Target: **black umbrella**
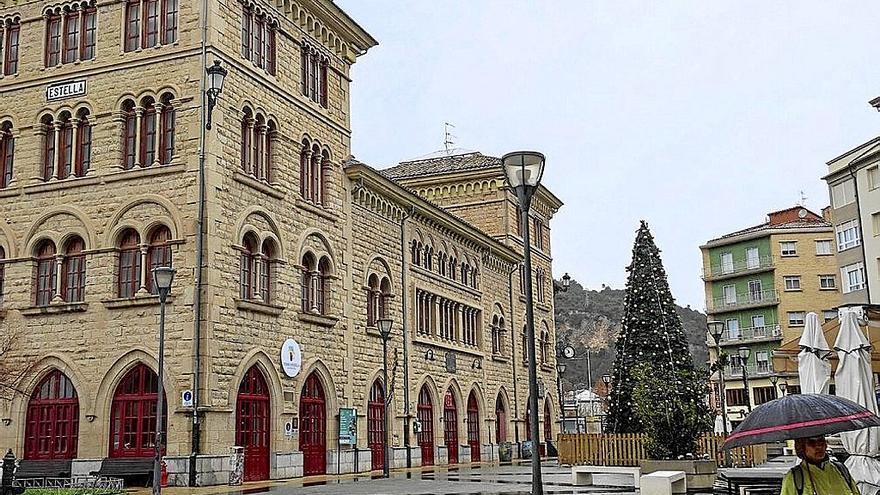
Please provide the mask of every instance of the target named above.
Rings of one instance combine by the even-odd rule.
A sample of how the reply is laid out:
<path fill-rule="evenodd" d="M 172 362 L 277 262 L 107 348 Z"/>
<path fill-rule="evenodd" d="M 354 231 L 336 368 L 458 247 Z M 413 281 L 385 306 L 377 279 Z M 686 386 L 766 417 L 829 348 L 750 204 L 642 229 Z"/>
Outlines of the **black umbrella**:
<path fill-rule="evenodd" d="M 832 395 L 820 394 L 794 394 L 768 402 L 754 409 L 740 425 L 730 435 L 722 448 L 729 449 L 747 445 L 773 442 L 799 438 L 821 436 L 846 431 L 856 430 L 880 425 L 880 419 L 870 411 L 850 400 Z"/>

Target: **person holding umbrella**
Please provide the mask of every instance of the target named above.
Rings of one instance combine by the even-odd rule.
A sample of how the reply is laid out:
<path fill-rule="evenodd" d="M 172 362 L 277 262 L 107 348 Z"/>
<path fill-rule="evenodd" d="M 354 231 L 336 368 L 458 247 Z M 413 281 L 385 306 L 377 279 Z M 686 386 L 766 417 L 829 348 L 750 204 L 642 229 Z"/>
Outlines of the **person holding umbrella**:
<path fill-rule="evenodd" d="M 827 443 L 824 436 L 795 439 L 795 453 L 801 459 L 801 463 L 795 466 L 785 475 L 782 485 L 781 495 L 859 495 L 857 484 L 843 463 L 829 459 L 827 452 Z"/>

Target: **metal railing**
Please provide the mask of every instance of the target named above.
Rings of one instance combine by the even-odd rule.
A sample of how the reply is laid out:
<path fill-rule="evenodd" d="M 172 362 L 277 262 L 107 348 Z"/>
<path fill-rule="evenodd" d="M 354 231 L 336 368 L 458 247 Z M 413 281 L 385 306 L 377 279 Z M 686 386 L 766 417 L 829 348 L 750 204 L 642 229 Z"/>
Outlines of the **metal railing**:
<path fill-rule="evenodd" d="M 736 294 L 735 298 L 720 297 L 712 300 L 712 306 L 707 309 L 711 312 L 727 311 L 770 304 L 775 304 L 779 302 L 777 291 L 774 289 L 768 289 L 759 291 L 750 291 Z"/>
<path fill-rule="evenodd" d="M 765 270 L 774 267 L 774 261 L 772 256 L 763 256 L 756 259 L 747 259 L 741 260 L 728 264 L 714 264 L 704 268 L 702 277 L 705 279 L 709 279 L 722 277 L 733 276 L 744 273 L 761 270 Z"/>
<path fill-rule="evenodd" d="M 49 477 L 16 479 L 14 482 L 15 486 L 27 488 L 48 489 L 70 488 L 93 489 L 116 491 L 121 492 L 123 489 L 123 480 L 118 478 L 99 476 L 79 476 L 68 478 L 55 478 Z"/>
<path fill-rule="evenodd" d="M 782 330 L 779 324 L 768 325 L 735 329 L 726 328 L 722 335 L 721 344 L 739 343 L 755 339 L 776 338 L 782 338 Z"/>
<path fill-rule="evenodd" d="M 762 361 L 757 363 L 750 363 L 745 366 L 749 376 L 758 376 L 772 373 L 774 371 L 771 363 L 766 361 Z M 742 377 L 742 366 L 734 365 L 729 365 L 725 367 L 725 376 L 738 377 Z"/>

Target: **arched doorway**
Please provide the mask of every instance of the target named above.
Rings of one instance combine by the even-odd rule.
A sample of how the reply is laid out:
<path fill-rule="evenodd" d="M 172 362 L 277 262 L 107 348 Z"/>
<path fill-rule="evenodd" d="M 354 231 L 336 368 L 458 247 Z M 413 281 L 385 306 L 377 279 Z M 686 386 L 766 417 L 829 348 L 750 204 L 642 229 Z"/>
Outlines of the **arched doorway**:
<path fill-rule="evenodd" d="M 421 426 L 421 430 L 418 434 L 418 442 L 420 447 L 422 466 L 434 465 L 434 443 L 433 420 L 433 406 L 430 394 L 427 388 L 424 384 L 419 394 L 417 412 L 418 419 Z"/>
<path fill-rule="evenodd" d="M 451 389 L 446 392 L 444 399 L 444 439 L 448 454 L 448 464 L 458 464 L 458 440 L 457 407 L 456 401 Z"/>
<path fill-rule="evenodd" d="M 552 452 L 551 445 L 551 441 L 553 437 L 552 430 L 552 422 L 553 420 L 550 407 L 549 400 L 545 401 L 544 412 L 543 431 L 545 444 L 547 449 L 541 452 Z"/>
<path fill-rule="evenodd" d="M 244 448 L 244 481 L 255 481 L 269 479 L 270 400 L 268 387 L 263 375 L 257 367 L 253 366 L 247 372 L 240 385 L 237 396 L 236 419 L 236 445 Z"/>
<path fill-rule="evenodd" d="M 37 385 L 30 398 L 27 409 L 24 458 L 30 460 L 65 459 L 75 458 L 77 454 L 79 413 L 79 408 L 77 392 L 68 377 L 56 369 L 51 372 Z"/>
<path fill-rule="evenodd" d="M 141 363 L 128 372 L 116 388 L 111 408 L 110 447 L 109 451 L 110 457 L 153 457 L 156 439 L 156 420 L 158 377 L 152 369 Z M 167 425 L 167 406 L 163 411 L 163 424 Z"/>
<path fill-rule="evenodd" d="M 326 401 L 324 391 L 317 374 L 313 372 L 305 381 L 300 398 L 300 434 L 299 439 L 300 449 L 303 454 L 303 475 L 306 476 L 322 474 L 326 474 Z"/>
<path fill-rule="evenodd" d="M 469 396 L 467 404 L 467 421 L 468 443 L 471 454 L 471 462 L 480 462 L 481 458 L 480 451 L 481 446 L 480 437 L 480 425 L 478 404 L 474 391 L 472 391 Z"/>
<path fill-rule="evenodd" d="M 376 379 L 370 389 L 368 407 L 368 444 L 371 451 L 371 470 L 383 470 L 385 462 L 384 454 L 386 425 L 385 418 L 385 397 L 384 388 L 380 380 Z"/>
<path fill-rule="evenodd" d="M 500 444 L 507 441 L 507 422 L 506 411 L 500 392 L 496 399 L 495 409 L 496 431 L 496 443 Z"/>

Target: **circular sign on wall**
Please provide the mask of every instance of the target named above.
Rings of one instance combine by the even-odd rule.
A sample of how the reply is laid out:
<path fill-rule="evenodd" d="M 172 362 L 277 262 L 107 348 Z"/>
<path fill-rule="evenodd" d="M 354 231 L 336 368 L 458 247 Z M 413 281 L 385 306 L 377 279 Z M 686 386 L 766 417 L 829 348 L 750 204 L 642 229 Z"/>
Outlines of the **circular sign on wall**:
<path fill-rule="evenodd" d="M 293 339 L 287 339 L 283 344 L 281 350 L 281 359 L 282 367 L 286 375 L 292 378 L 297 376 L 301 370 L 302 364 L 302 356 L 299 344 Z"/>

